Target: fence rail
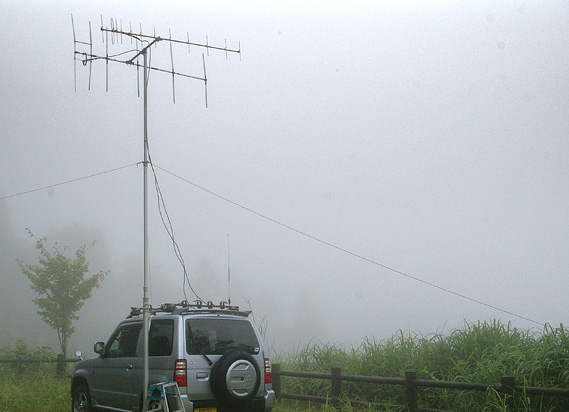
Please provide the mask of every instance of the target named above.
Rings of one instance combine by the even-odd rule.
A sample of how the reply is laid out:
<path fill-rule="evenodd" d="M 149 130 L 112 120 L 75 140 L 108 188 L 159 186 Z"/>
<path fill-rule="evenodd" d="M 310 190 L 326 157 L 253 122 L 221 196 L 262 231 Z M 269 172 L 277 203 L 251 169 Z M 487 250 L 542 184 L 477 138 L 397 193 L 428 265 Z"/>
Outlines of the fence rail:
<path fill-rule="evenodd" d="M 324 403 L 337 403 L 342 397 L 342 382 L 345 381 L 386 385 L 398 385 L 404 387 L 406 405 L 390 405 L 391 408 L 412 412 L 454 412 L 445 410 L 423 408 L 419 407 L 418 388 L 435 388 L 480 391 L 486 391 L 490 389 L 509 396 L 511 402 L 513 393 L 522 393 L 528 395 L 569 397 L 569 390 L 557 388 L 545 388 L 516 385 L 514 376 L 502 376 L 499 384 L 487 384 L 417 379 L 416 371 L 407 371 L 404 378 L 369 376 L 345 375 L 341 373 L 341 368 L 331 368 L 331 373 L 319 373 L 281 370 L 281 364 L 273 364 L 273 387 L 277 398 Z M 291 377 L 331 380 L 330 397 L 283 393 L 281 378 L 286 376 Z M 351 405 L 369 405 L 381 407 L 386 405 L 362 401 L 350 400 Z"/>

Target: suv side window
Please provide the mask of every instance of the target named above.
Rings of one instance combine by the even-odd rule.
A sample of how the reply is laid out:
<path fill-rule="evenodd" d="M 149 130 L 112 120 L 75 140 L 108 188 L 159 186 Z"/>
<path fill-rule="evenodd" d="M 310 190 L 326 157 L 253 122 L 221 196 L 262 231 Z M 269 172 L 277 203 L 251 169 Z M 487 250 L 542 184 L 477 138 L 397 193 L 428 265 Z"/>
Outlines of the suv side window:
<path fill-rule="evenodd" d="M 129 324 L 118 329 L 108 343 L 106 352 L 109 358 L 113 358 L 136 357 L 136 350 L 142 326 L 141 324 Z"/>
<path fill-rule="evenodd" d="M 170 356 L 172 353 L 173 347 L 174 321 L 170 319 L 160 319 L 156 320 L 152 320 L 149 332 L 149 356 Z"/>

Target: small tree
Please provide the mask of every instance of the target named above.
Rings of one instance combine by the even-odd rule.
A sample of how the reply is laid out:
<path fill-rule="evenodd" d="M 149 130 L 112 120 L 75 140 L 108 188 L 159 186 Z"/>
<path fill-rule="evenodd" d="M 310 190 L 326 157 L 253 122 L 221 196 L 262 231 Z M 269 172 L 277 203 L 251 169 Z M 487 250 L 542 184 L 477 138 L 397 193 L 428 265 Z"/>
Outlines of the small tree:
<path fill-rule="evenodd" d="M 80 247 L 75 253 L 75 260 L 65 256 L 66 248 L 55 243 L 52 253 L 46 247 L 47 238 L 36 238 L 28 228 L 29 235 L 36 240 L 36 247 L 39 251 L 38 261 L 37 265 L 24 264 L 21 260 L 17 260 L 22 272 L 31 282 L 30 288 L 41 296 L 32 301 L 41 309 L 37 313 L 41 316 L 42 320 L 48 324 L 57 331 L 61 351 L 66 357 L 68 341 L 75 331 L 73 321 L 78 319 L 77 313 L 83 306 L 86 300 L 91 297 L 94 288 L 98 288 L 108 271 L 102 271 L 86 279 L 85 276 L 90 268 L 85 256 L 88 246 L 93 246 L 95 241 Z"/>

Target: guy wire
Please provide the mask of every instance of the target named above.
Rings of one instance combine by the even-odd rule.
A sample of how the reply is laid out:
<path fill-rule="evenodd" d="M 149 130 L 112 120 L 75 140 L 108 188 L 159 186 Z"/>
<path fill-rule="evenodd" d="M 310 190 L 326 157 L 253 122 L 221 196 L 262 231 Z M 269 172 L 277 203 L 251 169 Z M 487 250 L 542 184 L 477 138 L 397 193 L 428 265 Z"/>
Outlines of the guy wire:
<path fill-rule="evenodd" d="M 54 184 L 41 187 L 34 189 L 29 190 L 0 197 L 0 200 L 8 199 L 9 198 L 16 197 L 47 189 L 68 184 L 71 183 L 87 179 L 109 173 L 124 169 L 129 167 L 136 166 L 139 162 L 131 164 L 97 173 L 81 177 Z"/>
<path fill-rule="evenodd" d="M 344 253 L 382 268 L 412 280 L 455 296 L 494 310 L 543 326 L 544 322 L 539 322 L 535 320 L 474 298 L 420 278 L 396 269 L 339 246 L 291 226 L 252 209 L 208 189 L 163 168 L 157 165 L 156 167 L 165 172 L 213 196 L 262 218 L 289 230 Z"/>

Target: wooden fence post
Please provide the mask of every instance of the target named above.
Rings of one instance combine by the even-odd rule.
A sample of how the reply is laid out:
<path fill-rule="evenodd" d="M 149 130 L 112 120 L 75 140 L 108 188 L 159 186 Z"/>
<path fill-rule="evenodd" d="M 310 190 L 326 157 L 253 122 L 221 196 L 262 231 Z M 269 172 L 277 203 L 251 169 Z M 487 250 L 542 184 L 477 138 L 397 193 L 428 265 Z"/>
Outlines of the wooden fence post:
<path fill-rule="evenodd" d="M 59 377 L 63 377 L 65 373 L 65 358 L 63 354 L 58 354 L 57 357 L 57 367 L 56 369 L 58 378 Z"/>
<path fill-rule="evenodd" d="M 515 381 L 515 376 L 501 376 L 501 385 L 500 390 L 505 394 L 506 400 L 506 404 L 507 410 L 511 411 L 515 411 L 514 391 Z"/>
<path fill-rule="evenodd" d="M 405 389 L 406 401 L 407 407 L 409 412 L 417 412 L 418 408 L 418 401 L 417 390 L 414 382 L 416 378 L 416 371 L 405 371 Z"/>
<path fill-rule="evenodd" d="M 333 367 L 331 370 L 331 390 L 332 404 L 337 405 L 341 398 L 341 394 L 342 388 L 341 390 L 342 381 L 338 378 L 341 374 L 341 368 L 337 367 Z"/>
<path fill-rule="evenodd" d="M 281 365 L 277 363 L 272 365 L 272 378 L 273 376 L 272 385 L 273 389 L 275 393 L 275 397 L 278 399 L 281 395 L 281 377 L 280 373 L 281 369 Z"/>

